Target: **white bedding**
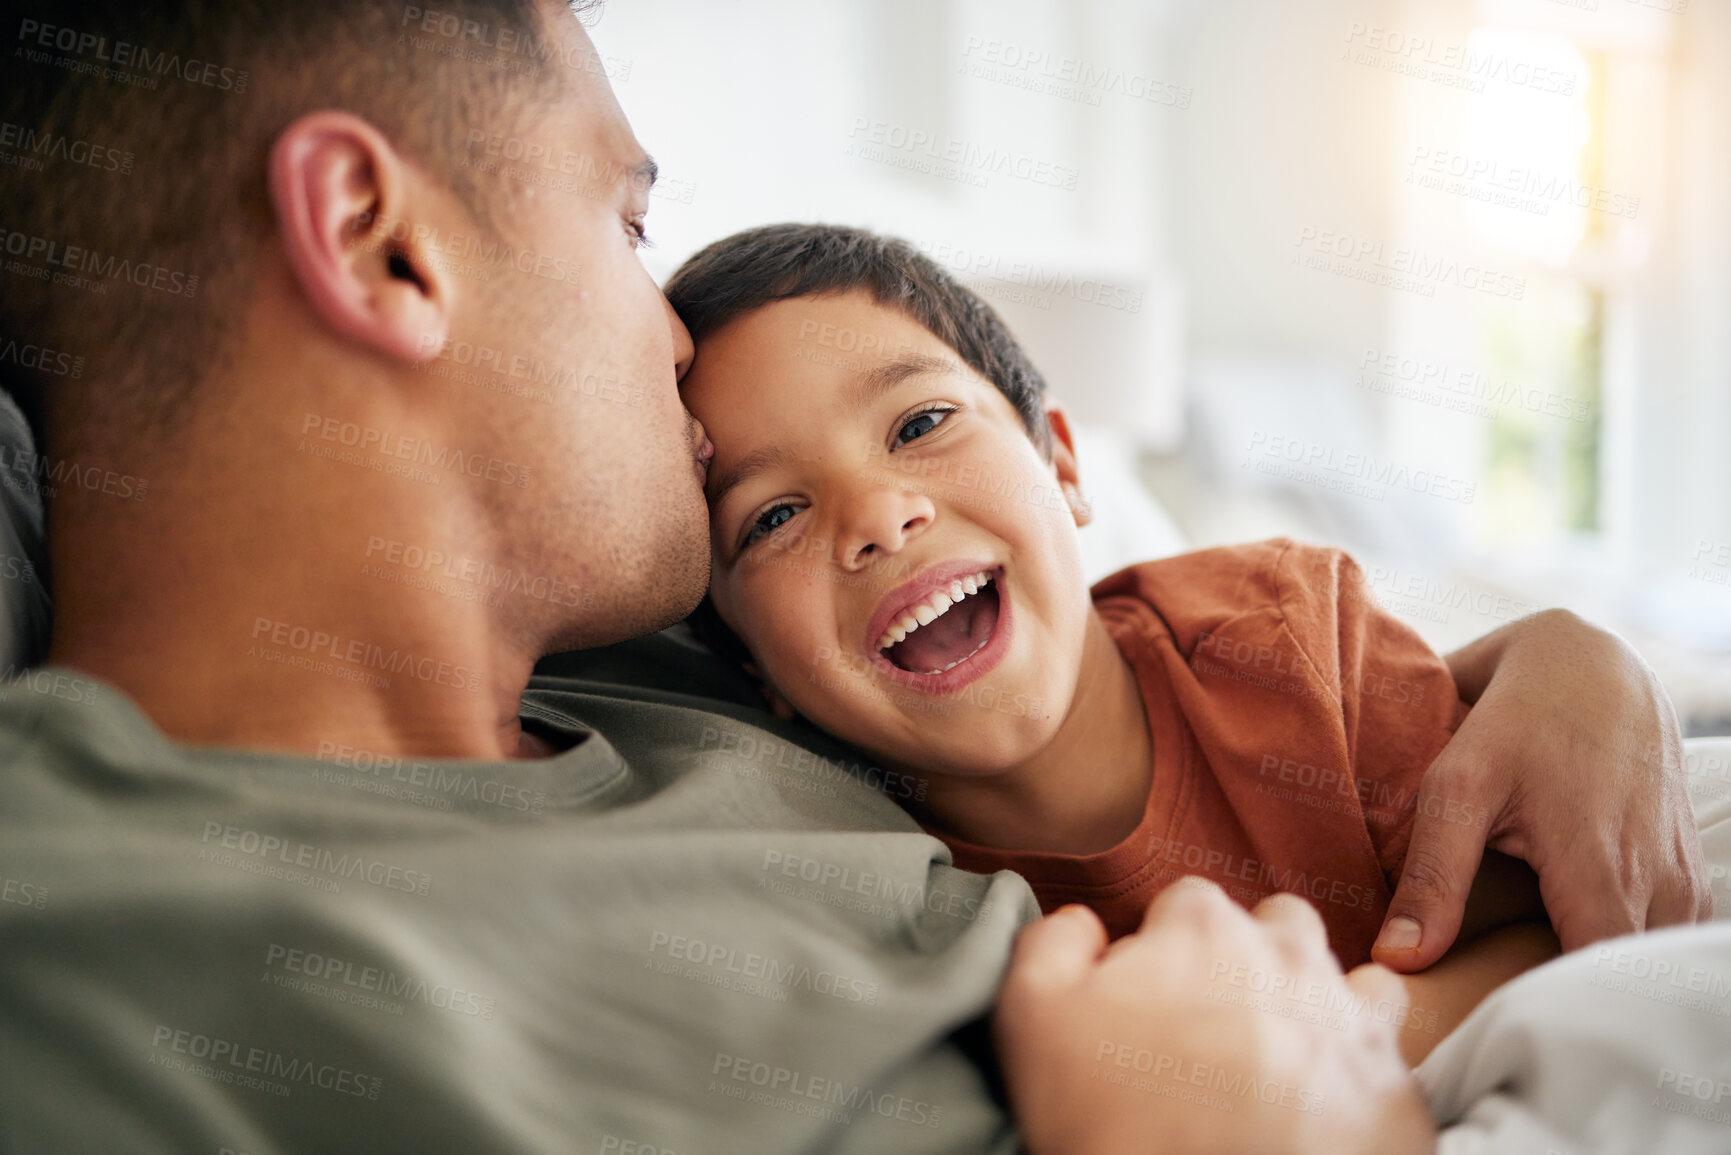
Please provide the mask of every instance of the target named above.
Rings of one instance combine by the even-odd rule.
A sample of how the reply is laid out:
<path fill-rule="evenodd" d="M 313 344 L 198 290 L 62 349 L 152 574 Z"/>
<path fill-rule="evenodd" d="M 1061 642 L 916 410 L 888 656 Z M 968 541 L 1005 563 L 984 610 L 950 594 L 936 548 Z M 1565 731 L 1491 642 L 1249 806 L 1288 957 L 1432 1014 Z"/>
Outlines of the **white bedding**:
<path fill-rule="evenodd" d="M 1500 989 L 1433 1053 L 1417 1073 L 1443 1131 L 1438 1155 L 1580 1155 L 1631 1152 L 1686 1155 L 1731 1152 L 1731 919 L 1731 870 L 1731 739 L 1705 739 L 1687 743 L 1690 787 L 1719 910 L 1713 923 L 1608 941 L 1548 963 Z"/>

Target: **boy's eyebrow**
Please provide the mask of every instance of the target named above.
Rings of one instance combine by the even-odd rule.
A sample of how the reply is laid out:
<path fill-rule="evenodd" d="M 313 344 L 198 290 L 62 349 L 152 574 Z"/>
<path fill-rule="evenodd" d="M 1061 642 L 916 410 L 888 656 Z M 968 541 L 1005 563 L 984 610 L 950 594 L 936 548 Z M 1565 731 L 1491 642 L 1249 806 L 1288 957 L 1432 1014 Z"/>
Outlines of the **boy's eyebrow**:
<path fill-rule="evenodd" d="M 915 375 L 956 372 L 957 366 L 948 359 L 917 353 L 905 353 L 867 372 L 849 387 L 844 399 L 849 408 L 863 408 L 880 396 Z"/>
<path fill-rule="evenodd" d="M 847 388 L 846 405 L 861 409 L 876 398 L 912 376 L 923 374 L 956 372 L 957 366 L 949 359 L 916 353 L 906 353 L 870 371 Z M 710 505 L 718 505 L 732 489 L 759 473 L 787 462 L 789 458 L 787 451 L 778 444 L 752 451 L 708 486 Z"/>
<path fill-rule="evenodd" d="M 720 477 L 711 488 L 710 504 L 715 505 L 720 503 L 730 490 L 757 474 L 775 466 L 785 464 L 788 459 L 788 453 L 780 445 L 771 445 L 756 450 L 748 454 Z"/>

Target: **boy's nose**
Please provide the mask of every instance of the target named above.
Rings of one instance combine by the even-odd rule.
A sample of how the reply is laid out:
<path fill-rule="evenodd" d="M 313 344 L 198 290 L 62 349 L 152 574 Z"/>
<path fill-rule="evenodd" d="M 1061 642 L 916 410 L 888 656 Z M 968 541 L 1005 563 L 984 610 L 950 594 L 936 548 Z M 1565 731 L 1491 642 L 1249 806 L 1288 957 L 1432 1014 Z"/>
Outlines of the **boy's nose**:
<path fill-rule="evenodd" d="M 929 499 L 922 495 L 897 489 L 877 489 L 855 495 L 837 532 L 838 559 L 845 570 L 856 571 L 870 564 L 873 554 L 896 554 L 933 522 L 935 510 Z"/>

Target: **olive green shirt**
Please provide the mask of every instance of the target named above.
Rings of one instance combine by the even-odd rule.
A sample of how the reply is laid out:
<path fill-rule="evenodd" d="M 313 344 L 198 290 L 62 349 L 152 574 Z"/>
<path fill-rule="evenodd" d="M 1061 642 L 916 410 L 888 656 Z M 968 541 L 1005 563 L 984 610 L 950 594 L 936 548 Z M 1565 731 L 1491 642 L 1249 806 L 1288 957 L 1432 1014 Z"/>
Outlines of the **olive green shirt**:
<path fill-rule="evenodd" d="M 0 1147 L 9 1152 L 615 1152 L 626 1155 L 818 1151 L 977 1152 L 1015 1149 L 982 1028 L 1016 928 L 1038 913 L 1020 877 L 968 875 L 890 799 L 923 792 L 924 782 L 881 771 L 824 737 L 754 710 L 702 652 L 665 635 L 628 648 L 552 661 L 523 698 L 523 724 L 566 750 L 548 760 L 497 762 L 382 757 L 327 741 L 316 758 L 185 747 L 169 741 L 118 689 L 66 670 L 44 668 L 6 686 L 0 706 Z"/>

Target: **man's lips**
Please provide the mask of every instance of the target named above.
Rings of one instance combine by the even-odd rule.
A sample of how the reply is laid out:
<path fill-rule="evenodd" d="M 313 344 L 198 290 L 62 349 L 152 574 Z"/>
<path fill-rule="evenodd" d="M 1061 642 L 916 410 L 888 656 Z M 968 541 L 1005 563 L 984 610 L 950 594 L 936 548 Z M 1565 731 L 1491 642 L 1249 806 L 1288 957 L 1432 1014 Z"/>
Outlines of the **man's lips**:
<path fill-rule="evenodd" d="M 695 472 L 700 488 L 706 485 L 709 471 L 715 452 L 714 444 L 701 431 L 701 426 L 693 449 L 693 457 Z"/>

